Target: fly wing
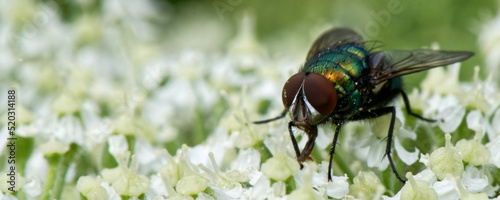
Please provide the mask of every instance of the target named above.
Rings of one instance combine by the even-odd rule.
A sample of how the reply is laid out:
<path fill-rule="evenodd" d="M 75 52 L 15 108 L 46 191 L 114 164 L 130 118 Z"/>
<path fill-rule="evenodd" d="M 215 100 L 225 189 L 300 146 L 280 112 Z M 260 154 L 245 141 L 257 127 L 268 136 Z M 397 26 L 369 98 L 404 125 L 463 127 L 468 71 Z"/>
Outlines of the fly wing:
<path fill-rule="evenodd" d="M 333 46 L 343 44 L 353 44 L 353 43 L 358 45 L 363 46 L 363 40 L 361 36 L 352 30 L 347 28 L 335 28 L 327 31 L 322 34 L 313 44 L 306 57 L 306 61 L 310 59 L 316 55 L 316 54 Z"/>
<path fill-rule="evenodd" d="M 372 84 L 376 85 L 392 78 L 408 74 L 425 70 L 436 67 L 450 64 L 462 61 L 474 55 L 474 52 L 462 51 L 450 51 L 432 50 L 421 49 L 417 50 L 408 51 L 400 50 L 379 52 L 371 54 L 369 60 L 369 65 L 372 69 L 369 75 L 371 79 Z"/>

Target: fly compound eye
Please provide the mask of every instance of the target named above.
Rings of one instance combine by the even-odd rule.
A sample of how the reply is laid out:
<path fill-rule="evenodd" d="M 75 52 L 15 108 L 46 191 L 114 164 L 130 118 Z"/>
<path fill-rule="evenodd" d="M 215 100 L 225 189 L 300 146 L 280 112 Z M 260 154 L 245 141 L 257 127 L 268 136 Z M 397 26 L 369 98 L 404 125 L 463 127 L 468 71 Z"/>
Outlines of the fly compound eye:
<path fill-rule="evenodd" d="M 301 72 L 296 74 L 295 74 L 288 79 L 285 84 L 282 91 L 282 98 L 283 104 L 287 109 L 291 106 L 294 99 L 303 81 L 305 74 L 305 72 Z"/>
<path fill-rule="evenodd" d="M 334 86 L 327 78 L 320 74 L 314 73 L 310 73 L 305 79 L 304 85 L 303 87 L 307 101 L 311 104 L 314 109 L 315 109 L 321 114 L 326 116 L 332 113 L 336 105 L 337 100 L 337 96 L 336 91 Z"/>

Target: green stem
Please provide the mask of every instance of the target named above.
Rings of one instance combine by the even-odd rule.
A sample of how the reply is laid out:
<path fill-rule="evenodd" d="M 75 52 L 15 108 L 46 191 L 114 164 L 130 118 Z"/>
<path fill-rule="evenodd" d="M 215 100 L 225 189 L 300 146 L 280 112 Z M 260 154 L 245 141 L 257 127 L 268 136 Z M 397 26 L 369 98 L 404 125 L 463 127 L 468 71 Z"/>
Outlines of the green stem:
<path fill-rule="evenodd" d="M 64 154 L 59 163 L 58 164 L 58 168 L 55 185 L 54 186 L 54 196 L 52 196 L 56 199 L 60 199 L 65 183 L 65 181 L 66 175 L 71 163 L 72 163 L 75 157 L 75 155 L 79 148 L 79 146 L 74 143 L 70 145 L 70 150 Z"/>
<path fill-rule="evenodd" d="M 133 155 L 135 151 L 135 144 L 136 140 L 135 135 L 127 135 L 125 136 L 129 147 L 129 150 Z"/>
<path fill-rule="evenodd" d="M 44 189 L 43 190 L 41 197 L 41 199 L 45 200 L 49 200 L 53 193 L 53 187 L 56 177 L 58 162 L 61 156 L 62 155 L 57 154 L 54 154 L 46 156 L 46 158 L 49 164 L 49 168 L 47 174 L 47 176 Z"/>
<path fill-rule="evenodd" d="M 46 157 L 49 163 L 49 170 L 47 176 L 47 180 L 42 194 L 41 199 L 60 199 L 65 183 L 65 177 L 70 165 L 73 160 L 75 155 L 78 150 L 78 146 L 75 144 L 70 144 L 70 150 L 63 155 L 57 154 L 50 155 Z"/>

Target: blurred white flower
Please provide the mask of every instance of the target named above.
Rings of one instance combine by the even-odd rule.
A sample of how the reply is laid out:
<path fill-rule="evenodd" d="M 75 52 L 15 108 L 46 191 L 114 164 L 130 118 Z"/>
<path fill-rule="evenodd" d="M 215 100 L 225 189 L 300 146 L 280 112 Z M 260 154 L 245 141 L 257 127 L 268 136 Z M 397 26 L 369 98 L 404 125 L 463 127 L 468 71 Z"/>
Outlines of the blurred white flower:
<path fill-rule="evenodd" d="M 446 71 L 444 68 L 435 68 L 430 70 L 426 77 L 421 83 L 422 90 L 428 91 L 432 93 L 443 94 L 458 94 L 462 92 L 458 78 L 459 73 L 460 69 L 460 63 L 457 63 L 450 65 Z"/>
<path fill-rule="evenodd" d="M 39 179 L 35 176 L 31 177 L 29 177 L 26 183 L 26 185 L 24 185 L 22 189 L 26 194 L 28 197 L 33 198 L 37 197 L 38 196 L 42 193 L 42 186 L 43 186 Z"/>
<path fill-rule="evenodd" d="M 498 135 L 495 139 L 486 145 L 486 146 L 489 150 L 491 154 L 490 163 L 494 164 L 496 167 L 500 168 L 500 154 L 497 152 L 500 152 L 500 135 Z"/>
<path fill-rule="evenodd" d="M 69 149 L 69 145 L 63 143 L 57 140 L 53 139 L 52 139 L 39 146 L 40 153 L 41 152 L 46 155 L 57 154 L 62 154 L 66 153 Z"/>
<path fill-rule="evenodd" d="M 26 178 L 21 175 L 19 171 L 15 170 L 13 171 L 9 168 L 10 169 L 0 172 L 5 175 L 0 177 L 0 190 L 5 193 L 11 193 L 16 192 L 22 189 L 26 183 Z M 16 173 L 12 175 L 11 174 L 12 172 Z"/>
<path fill-rule="evenodd" d="M 102 174 L 104 180 L 111 184 L 115 191 L 120 195 L 133 196 L 137 197 L 149 190 L 150 181 L 147 177 L 136 172 L 137 156 L 135 155 L 131 156 L 130 170 L 128 166 L 130 157 L 130 152 L 129 152 L 122 155 L 117 158 L 119 164 L 117 168 L 112 169 L 108 170 L 103 170 L 101 174 Z"/>
<path fill-rule="evenodd" d="M 82 104 L 82 100 L 74 95 L 68 92 L 64 92 L 53 101 L 51 106 L 54 112 L 58 113 L 59 114 L 72 114 L 80 110 L 81 104 Z"/>
<path fill-rule="evenodd" d="M 77 184 L 77 188 L 83 195 L 89 199 L 109 199 L 107 193 L 107 191 L 100 185 L 102 181 L 100 177 L 92 178 L 94 177 L 87 176 L 83 176 L 78 179 Z"/>
<path fill-rule="evenodd" d="M 109 152 L 112 155 L 118 160 L 121 156 L 126 155 L 129 150 L 129 147 L 126 139 L 125 136 L 121 135 L 113 135 L 108 138 Z"/>
<path fill-rule="evenodd" d="M 500 27 L 500 15 L 498 15 L 493 19 L 491 19 L 483 24 L 479 36 L 479 43 L 482 53 L 485 54 L 485 59 L 488 71 L 486 72 L 491 75 L 496 80 L 498 80 L 500 68 L 500 58 L 496 55 L 500 55 Z"/>

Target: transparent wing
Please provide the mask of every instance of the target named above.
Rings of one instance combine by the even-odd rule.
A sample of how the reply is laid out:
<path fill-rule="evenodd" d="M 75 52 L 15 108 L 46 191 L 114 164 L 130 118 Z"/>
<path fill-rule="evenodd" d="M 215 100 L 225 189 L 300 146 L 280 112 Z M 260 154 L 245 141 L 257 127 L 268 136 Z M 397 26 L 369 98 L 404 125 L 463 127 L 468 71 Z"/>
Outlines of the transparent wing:
<path fill-rule="evenodd" d="M 306 57 L 306 61 L 314 57 L 318 53 L 323 50 L 327 49 L 335 45 L 346 44 L 351 44 L 353 43 L 358 45 L 363 46 L 363 40 L 361 36 L 352 30 L 347 28 L 335 28 L 327 31 L 322 34 L 313 44 Z"/>
<path fill-rule="evenodd" d="M 436 67 L 450 64 L 462 61 L 474 55 L 474 52 L 462 51 L 452 51 L 430 50 L 421 49 L 419 50 L 406 51 L 402 50 L 388 51 L 379 52 L 371 54 L 369 59 L 370 65 L 369 65 L 372 69 L 369 75 L 371 79 L 372 84 L 376 85 L 385 81 L 386 80 L 396 77 L 425 70 Z"/>

